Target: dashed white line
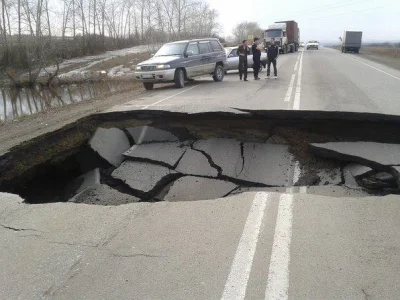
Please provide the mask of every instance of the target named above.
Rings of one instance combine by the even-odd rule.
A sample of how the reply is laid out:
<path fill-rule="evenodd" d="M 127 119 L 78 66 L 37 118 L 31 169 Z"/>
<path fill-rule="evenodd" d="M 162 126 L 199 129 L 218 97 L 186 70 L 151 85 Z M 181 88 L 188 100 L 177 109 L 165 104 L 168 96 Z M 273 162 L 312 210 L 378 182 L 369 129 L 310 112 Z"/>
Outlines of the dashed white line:
<path fill-rule="evenodd" d="M 293 181 L 292 184 L 294 185 L 299 180 L 301 173 L 300 165 L 298 161 L 295 162 L 293 177 Z"/>
<path fill-rule="evenodd" d="M 256 194 L 246 221 L 231 268 L 224 290 L 223 294 L 221 299 L 244 299 L 248 281 L 250 274 L 258 240 L 260 229 L 268 201 L 268 193 L 260 192 Z"/>
<path fill-rule="evenodd" d="M 307 186 L 301 186 L 299 192 L 303 194 L 307 194 Z"/>
<path fill-rule="evenodd" d="M 305 52 L 302 52 L 301 57 L 299 61 L 299 67 L 298 74 L 297 83 L 294 100 L 293 105 L 293 109 L 295 110 L 299 110 L 300 108 L 300 103 L 301 85 L 302 67 L 302 61 L 304 53 Z"/>
<path fill-rule="evenodd" d="M 297 59 L 295 66 L 294 67 L 294 71 L 296 71 L 298 66 L 298 61 Z"/>
<path fill-rule="evenodd" d="M 292 74 L 292 75 L 286 95 L 284 100 L 285 102 L 289 102 L 292 94 L 295 77 L 295 74 Z"/>
<path fill-rule="evenodd" d="M 151 104 L 145 106 L 141 109 L 146 109 L 152 106 L 154 106 L 162 102 L 172 98 L 188 91 L 193 89 L 194 88 L 198 86 L 196 84 L 195 86 L 188 88 L 180 92 L 173 95 L 160 100 Z"/>
<path fill-rule="evenodd" d="M 398 80 L 400 80 L 400 78 L 384 71 L 369 64 L 363 62 L 357 59 L 346 56 L 348 58 L 356 61 L 371 68 L 376 70 L 380 72 L 389 76 Z"/>
<path fill-rule="evenodd" d="M 270 262 L 267 287 L 265 295 L 265 299 L 272 300 L 283 300 L 288 299 L 289 277 L 290 248 L 292 233 L 292 218 L 293 194 L 282 194 L 280 197 L 278 211 L 271 257 Z"/>

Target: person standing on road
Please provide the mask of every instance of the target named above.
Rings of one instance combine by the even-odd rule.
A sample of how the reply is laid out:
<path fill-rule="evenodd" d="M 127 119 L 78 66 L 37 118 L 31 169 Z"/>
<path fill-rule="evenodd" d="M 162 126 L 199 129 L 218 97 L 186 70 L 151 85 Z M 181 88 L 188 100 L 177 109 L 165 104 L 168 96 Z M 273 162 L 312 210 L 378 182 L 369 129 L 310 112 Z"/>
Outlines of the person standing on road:
<path fill-rule="evenodd" d="M 260 78 L 258 76 L 259 71 L 261 66 L 261 51 L 259 48 L 260 41 L 259 38 L 255 37 L 254 40 L 254 42 L 252 46 L 253 61 L 254 79 L 255 80 L 260 80 Z"/>
<path fill-rule="evenodd" d="M 273 64 L 274 72 L 274 78 L 277 79 L 277 69 L 276 65 L 277 59 L 279 53 L 279 49 L 278 46 L 275 45 L 275 41 L 272 37 L 269 47 L 267 49 L 267 79 L 271 78 L 270 77 L 270 69 L 271 63 Z"/>
<path fill-rule="evenodd" d="M 240 80 L 242 80 L 242 76 L 244 77 L 244 81 L 247 81 L 247 68 L 248 70 L 247 58 L 249 51 L 248 47 L 247 40 L 243 40 L 241 44 L 238 48 L 237 50 L 237 54 L 239 57 L 239 64 L 238 69 L 239 67 L 239 72 Z"/>

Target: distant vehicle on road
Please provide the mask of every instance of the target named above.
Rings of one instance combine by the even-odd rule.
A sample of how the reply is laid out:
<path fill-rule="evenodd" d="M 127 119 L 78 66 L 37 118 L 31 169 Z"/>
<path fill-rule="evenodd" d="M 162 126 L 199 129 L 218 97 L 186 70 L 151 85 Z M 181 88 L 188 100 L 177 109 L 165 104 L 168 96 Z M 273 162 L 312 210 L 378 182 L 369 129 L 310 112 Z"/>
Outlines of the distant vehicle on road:
<path fill-rule="evenodd" d="M 280 53 L 284 54 L 290 52 L 294 52 L 298 51 L 299 46 L 300 32 L 297 22 L 292 20 L 290 21 L 283 21 L 275 22 L 275 24 L 269 25 L 267 30 L 265 30 L 264 35 L 264 45 L 266 49 L 270 42 L 271 38 L 275 38 L 275 45 L 279 46 Z"/>
<path fill-rule="evenodd" d="M 358 54 L 361 47 L 362 37 L 362 32 L 360 31 L 344 31 L 344 33 L 342 39 L 342 52 L 345 53 L 351 51 Z"/>
<path fill-rule="evenodd" d="M 238 47 L 226 47 L 225 50 L 227 58 L 227 65 L 225 69 L 225 71 L 232 70 L 236 70 L 238 69 L 239 61 L 239 57 L 236 52 Z M 261 52 L 261 62 L 260 71 L 264 68 L 266 67 L 267 59 L 267 53 L 265 52 Z M 250 54 L 248 55 L 247 59 L 248 63 L 248 67 L 251 68 L 253 67 L 253 55 L 251 47 L 249 47 Z"/>
<path fill-rule="evenodd" d="M 319 42 L 317 41 L 309 41 L 306 46 L 307 51 L 308 50 L 310 49 L 314 49 L 318 50 L 319 48 Z"/>
<path fill-rule="evenodd" d="M 300 42 L 299 46 L 300 48 L 304 48 L 305 47 L 305 43 L 304 42 Z"/>
<path fill-rule="evenodd" d="M 193 77 L 210 74 L 216 82 L 222 81 L 225 73 L 224 71 L 227 61 L 226 53 L 219 41 L 215 38 L 198 39 L 180 41 L 164 44 L 153 57 L 146 61 L 140 63 L 136 66 L 135 73 L 135 80 L 142 81 L 146 90 L 152 90 L 155 83 L 174 82 L 177 88 L 184 88 L 185 82 Z"/>

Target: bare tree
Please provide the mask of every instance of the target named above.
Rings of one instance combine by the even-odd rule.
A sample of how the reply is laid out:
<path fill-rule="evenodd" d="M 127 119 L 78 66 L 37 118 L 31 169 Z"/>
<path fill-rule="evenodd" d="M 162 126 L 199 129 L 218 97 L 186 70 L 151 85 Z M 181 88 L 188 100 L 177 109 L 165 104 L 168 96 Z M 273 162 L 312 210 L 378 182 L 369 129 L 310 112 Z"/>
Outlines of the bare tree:
<path fill-rule="evenodd" d="M 257 22 L 246 22 L 248 21 L 240 23 L 234 28 L 233 33 L 235 40 L 237 43 L 244 39 L 246 39 L 250 35 L 258 36 L 260 37 L 261 36 L 263 31 L 262 30 Z"/>

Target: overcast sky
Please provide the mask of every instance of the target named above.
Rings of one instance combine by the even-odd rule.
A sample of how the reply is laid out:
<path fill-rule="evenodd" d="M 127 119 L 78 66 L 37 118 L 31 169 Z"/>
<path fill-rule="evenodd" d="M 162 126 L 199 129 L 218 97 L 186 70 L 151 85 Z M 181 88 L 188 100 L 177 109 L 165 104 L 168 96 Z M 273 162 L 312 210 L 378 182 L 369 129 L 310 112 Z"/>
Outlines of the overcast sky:
<path fill-rule="evenodd" d="M 219 11 L 219 21 L 222 27 L 222 34 L 226 36 L 231 35 L 232 30 L 236 24 L 242 21 L 257 21 L 263 29 L 276 21 L 291 20 L 297 21 L 299 25 L 301 41 L 306 41 L 314 39 L 324 42 L 336 42 L 342 34 L 344 30 L 358 30 L 363 31 L 363 41 L 400 40 L 400 0 L 322 0 L 318 1 L 314 0 L 288 0 L 284 1 L 280 0 L 249 0 L 245 1 L 235 0 L 208 0 L 211 6 Z"/>

